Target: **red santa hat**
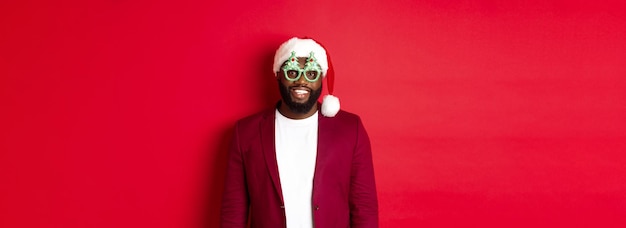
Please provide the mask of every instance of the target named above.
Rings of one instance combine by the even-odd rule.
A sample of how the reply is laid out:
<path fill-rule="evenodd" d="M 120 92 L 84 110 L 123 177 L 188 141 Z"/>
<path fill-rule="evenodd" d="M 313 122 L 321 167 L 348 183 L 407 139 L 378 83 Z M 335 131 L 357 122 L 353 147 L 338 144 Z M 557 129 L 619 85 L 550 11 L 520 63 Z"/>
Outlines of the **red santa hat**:
<path fill-rule="evenodd" d="M 288 60 L 294 51 L 296 57 L 308 57 L 312 51 L 315 55 L 318 63 L 322 69 L 322 77 L 326 78 L 328 86 L 327 86 L 329 94 L 324 96 L 321 109 L 322 115 L 328 117 L 334 117 L 340 109 L 340 103 L 338 98 L 332 95 L 334 88 L 334 72 L 330 58 L 327 52 L 323 46 L 314 40 L 309 38 L 300 38 L 293 37 L 279 46 L 274 57 L 273 70 L 275 74 L 280 71 L 280 67 Z"/>

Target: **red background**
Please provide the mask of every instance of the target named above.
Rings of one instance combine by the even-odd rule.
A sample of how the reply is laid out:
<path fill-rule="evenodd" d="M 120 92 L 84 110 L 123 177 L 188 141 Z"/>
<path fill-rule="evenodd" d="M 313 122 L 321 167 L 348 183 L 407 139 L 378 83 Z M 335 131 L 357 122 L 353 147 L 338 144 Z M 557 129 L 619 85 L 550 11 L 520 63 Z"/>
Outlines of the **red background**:
<path fill-rule="evenodd" d="M 343 108 L 361 115 L 372 140 L 379 195 L 381 227 L 624 227 L 626 223 L 626 69 L 626 4 L 621 1 L 358 1 L 351 2 L 315 1 L 49 1 L 3 0 L 0 9 L 0 227 L 217 227 L 227 147 L 234 121 L 271 105 L 279 98 L 271 70 L 273 52 L 281 42 L 292 36 L 310 36 L 322 41 L 332 55 L 337 74 L 335 94 L 341 97 Z"/>

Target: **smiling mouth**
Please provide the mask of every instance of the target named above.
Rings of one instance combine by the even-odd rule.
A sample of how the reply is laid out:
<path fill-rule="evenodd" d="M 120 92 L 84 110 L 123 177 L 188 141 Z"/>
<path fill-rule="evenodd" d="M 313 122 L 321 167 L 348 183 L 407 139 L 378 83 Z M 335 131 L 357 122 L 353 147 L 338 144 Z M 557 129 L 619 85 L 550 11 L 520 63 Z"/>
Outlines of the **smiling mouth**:
<path fill-rule="evenodd" d="M 309 89 L 305 87 L 295 87 L 290 89 L 291 93 L 292 97 L 293 97 L 299 100 L 302 99 L 306 99 L 310 93 L 311 92 L 310 89 Z"/>

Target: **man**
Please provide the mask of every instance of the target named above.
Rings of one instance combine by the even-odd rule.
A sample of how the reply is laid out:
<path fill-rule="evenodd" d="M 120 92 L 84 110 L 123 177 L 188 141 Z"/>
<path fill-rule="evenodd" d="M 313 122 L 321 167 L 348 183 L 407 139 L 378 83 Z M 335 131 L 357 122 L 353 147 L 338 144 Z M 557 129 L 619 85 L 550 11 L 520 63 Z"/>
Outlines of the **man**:
<path fill-rule="evenodd" d="M 371 151 L 369 139 L 358 115 L 339 110 L 339 100 L 331 95 L 325 96 L 321 108 L 317 101 L 322 91 L 322 79 L 326 77 L 331 94 L 334 73 L 325 49 L 313 39 L 292 38 L 280 46 L 274 58 L 274 70 L 282 100 L 275 107 L 237 121 L 234 138 L 229 151 L 225 186 L 221 210 L 221 227 L 226 228 L 251 226 L 273 228 L 281 227 L 294 228 L 378 227 L 378 208 Z"/>

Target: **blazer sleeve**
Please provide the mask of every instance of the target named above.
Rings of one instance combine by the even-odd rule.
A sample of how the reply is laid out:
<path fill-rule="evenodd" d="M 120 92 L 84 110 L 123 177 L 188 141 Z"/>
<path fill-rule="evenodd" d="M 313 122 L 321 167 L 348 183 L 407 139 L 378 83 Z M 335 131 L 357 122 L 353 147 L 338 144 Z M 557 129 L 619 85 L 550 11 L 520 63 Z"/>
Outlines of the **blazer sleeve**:
<path fill-rule="evenodd" d="M 244 228 L 247 224 L 249 205 L 249 199 L 246 182 L 244 162 L 240 145 L 238 123 L 235 127 L 234 136 L 228 152 L 228 158 L 224 189 L 222 197 L 220 227 L 222 228 Z"/>
<path fill-rule="evenodd" d="M 376 189 L 371 148 L 369 138 L 359 117 L 357 124 L 357 142 L 354 151 L 352 163 L 349 200 L 351 225 L 352 228 L 373 228 L 378 227 L 378 206 Z"/>

